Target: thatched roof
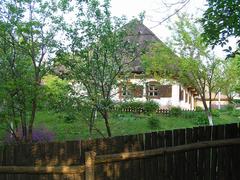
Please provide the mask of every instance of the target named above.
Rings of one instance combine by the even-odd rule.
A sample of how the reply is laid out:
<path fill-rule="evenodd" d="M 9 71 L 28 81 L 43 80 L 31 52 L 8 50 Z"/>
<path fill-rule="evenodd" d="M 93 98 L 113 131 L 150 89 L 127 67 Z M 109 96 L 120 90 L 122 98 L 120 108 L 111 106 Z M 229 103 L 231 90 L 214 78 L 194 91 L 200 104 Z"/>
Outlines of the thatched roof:
<path fill-rule="evenodd" d="M 152 42 L 157 42 L 163 45 L 164 48 L 168 48 L 151 30 L 142 23 L 140 21 L 134 20 L 129 23 L 134 23 L 134 25 L 133 32 L 134 30 L 136 34 L 138 34 L 137 38 L 137 42 L 143 46 L 140 46 L 146 48 L 146 46 Z M 136 74 L 144 73 L 144 68 L 141 62 L 141 58 L 139 57 L 134 61 L 132 63 L 132 73 L 138 73 Z"/>

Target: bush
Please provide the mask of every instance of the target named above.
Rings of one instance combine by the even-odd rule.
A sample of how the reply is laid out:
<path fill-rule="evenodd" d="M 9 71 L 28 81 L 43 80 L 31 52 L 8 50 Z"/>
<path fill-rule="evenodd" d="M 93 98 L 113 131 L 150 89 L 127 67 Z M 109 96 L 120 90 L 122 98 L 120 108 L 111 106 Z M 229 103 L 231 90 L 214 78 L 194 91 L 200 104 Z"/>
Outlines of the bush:
<path fill-rule="evenodd" d="M 240 117 L 240 110 L 233 110 L 231 113 L 232 116 L 236 117 Z"/>
<path fill-rule="evenodd" d="M 148 101 L 144 103 L 143 102 L 143 107 L 144 111 L 148 113 L 152 113 L 156 112 L 156 111 L 159 107 L 159 106 L 156 102 L 152 101 Z"/>
<path fill-rule="evenodd" d="M 198 125 L 208 125 L 209 124 L 207 114 L 206 116 L 205 112 L 200 112 L 196 113 L 195 119 L 195 123 Z"/>
<path fill-rule="evenodd" d="M 157 116 L 151 115 L 153 116 L 149 116 L 147 120 L 148 120 L 148 124 L 151 129 L 158 129 L 160 126 L 159 118 Z"/>
<path fill-rule="evenodd" d="M 126 102 L 120 103 L 114 106 L 119 110 L 126 109 L 130 108 L 134 110 L 144 109 L 143 110 L 143 111 L 149 113 L 156 112 L 156 111 L 159 107 L 159 106 L 156 102 L 152 101 L 143 102 L 137 101 L 129 101 L 131 102 Z"/>
<path fill-rule="evenodd" d="M 72 113 L 68 113 L 63 116 L 64 122 L 69 123 L 73 123 L 77 118 L 76 114 L 74 112 Z"/>
<path fill-rule="evenodd" d="M 233 104 L 229 104 L 225 106 L 225 110 L 228 111 L 233 111 L 234 109 L 234 105 Z"/>
<path fill-rule="evenodd" d="M 196 112 L 202 112 L 203 110 L 203 108 L 199 106 L 198 105 L 195 109 Z"/>
<path fill-rule="evenodd" d="M 33 130 L 32 139 L 34 143 L 39 142 L 49 142 L 54 140 L 55 136 L 55 134 L 47 129 L 46 127 L 42 125 L 42 126 L 35 128 L 33 128 Z M 8 132 L 4 139 L 4 142 L 8 144 L 13 144 L 17 143 L 14 137 L 9 133 Z M 22 140 L 22 132 L 20 128 L 17 132 L 19 133 L 17 134 L 20 140 L 21 138 Z"/>
<path fill-rule="evenodd" d="M 117 105 L 115 106 L 118 107 L 120 109 L 125 109 L 130 108 L 135 109 L 142 108 L 143 107 L 143 103 L 138 101 L 132 101 L 128 102 L 124 102 L 120 103 Z"/>
<path fill-rule="evenodd" d="M 219 110 L 215 109 L 213 109 L 212 112 L 212 116 L 215 117 L 220 117 L 220 113 Z"/>
<path fill-rule="evenodd" d="M 233 103 L 238 104 L 240 104 L 240 99 L 233 99 L 233 101 L 232 99 Z"/>
<path fill-rule="evenodd" d="M 182 111 L 180 107 L 172 107 L 170 110 L 170 114 L 171 116 L 175 116 L 176 117 L 181 115 L 182 113 Z"/>
<path fill-rule="evenodd" d="M 195 118 L 197 113 L 198 112 L 192 111 L 182 111 L 182 116 L 185 118 Z"/>

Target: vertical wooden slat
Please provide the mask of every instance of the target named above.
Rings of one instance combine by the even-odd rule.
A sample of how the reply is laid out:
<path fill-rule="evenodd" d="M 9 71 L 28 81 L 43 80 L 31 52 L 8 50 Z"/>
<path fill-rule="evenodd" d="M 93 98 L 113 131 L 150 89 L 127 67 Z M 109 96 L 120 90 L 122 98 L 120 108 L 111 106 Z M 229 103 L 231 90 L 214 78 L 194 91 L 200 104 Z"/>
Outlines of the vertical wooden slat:
<path fill-rule="evenodd" d="M 205 169 L 206 171 L 205 166 L 205 153 L 203 149 L 199 149 L 198 152 L 198 178 L 199 180 L 203 180 L 204 179 Z M 203 127 L 199 127 L 198 130 L 198 140 L 200 141 L 204 139 L 202 138 L 204 135 L 204 127 L 202 126 Z"/>
<path fill-rule="evenodd" d="M 205 156 L 204 160 L 205 164 L 204 175 L 204 179 L 209 179 L 212 177 L 210 176 L 211 170 L 211 165 L 210 167 L 211 161 L 211 156 L 212 148 L 207 148 L 209 149 L 204 149 L 204 156 Z M 205 127 L 204 128 L 204 132 L 202 140 L 206 141 L 210 141 L 212 138 L 212 130 L 211 126 L 207 126 Z"/>
<path fill-rule="evenodd" d="M 240 169 L 236 169 L 235 163 L 236 164 L 240 163 L 236 161 L 238 155 L 236 154 L 240 153 L 236 151 L 237 147 L 237 146 L 226 147 L 226 157 L 228 157 L 226 163 L 229 165 L 226 168 L 226 177 L 227 179 L 231 179 L 233 180 L 238 178 L 234 175 L 235 173 L 236 172 L 240 170 Z M 238 128 L 237 124 L 228 124 L 230 125 L 225 125 L 225 137 L 226 139 L 231 138 L 237 137 L 238 135 Z"/>
<path fill-rule="evenodd" d="M 173 155 L 171 154 L 167 154 L 169 155 L 165 155 L 165 166 L 166 178 L 164 179 L 173 179 L 172 168 L 173 170 Z M 165 146 L 168 147 L 172 146 L 173 144 L 173 136 L 172 131 L 165 131 Z"/>
<path fill-rule="evenodd" d="M 145 169 L 144 167 L 145 175 L 145 179 L 150 179 L 152 176 L 152 168 L 155 168 L 153 167 L 152 166 L 152 162 L 151 158 L 146 158 L 144 161 Z M 145 136 L 145 150 L 147 150 L 151 149 L 152 133 L 146 133 Z"/>
<path fill-rule="evenodd" d="M 211 179 L 212 180 L 216 180 L 217 176 L 217 148 L 212 148 L 211 155 L 211 166 L 210 164 L 211 168 L 210 167 L 211 171 L 211 175 L 210 173 Z M 217 128 L 214 126 L 212 126 L 212 139 L 213 141 L 217 139 Z"/>
<path fill-rule="evenodd" d="M 95 159 L 96 153 L 92 151 L 90 152 L 85 152 L 85 180 L 94 180 L 95 178 L 94 172 L 96 171 L 94 171 L 95 167 Z"/>
<path fill-rule="evenodd" d="M 224 180 L 225 174 L 225 159 L 224 161 L 225 157 L 224 158 L 225 154 L 225 149 L 223 147 L 219 147 L 215 149 L 217 149 L 217 161 L 216 170 L 217 168 L 216 179 L 219 180 Z M 217 139 L 225 139 L 225 126 L 223 125 L 218 125 L 217 127 L 216 125 L 217 133 Z"/>
<path fill-rule="evenodd" d="M 164 180 L 165 176 L 165 171 L 164 167 L 165 169 L 164 165 L 165 167 L 164 161 L 165 163 L 165 159 L 164 155 L 160 155 L 162 156 L 158 156 L 156 157 L 157 161 L 157 168 L 158 166 L 157 173 L 158 177 L 162 177 Z M 158 132 L 157 144 L 157 148 L 160 148 L 165 146 L 164 141 L 164 132 Z"/>
<path fill-rule="evenodd" d="M 199 175 L 198 174 L 198 150 L 195 150 L 191 153 L 193 153 L 192 156 L 193 157 L 192 160 L 192 167 L 193 173 L 192 171 L 193 177 L 192 175 L 193 179 L 193 180 L 197 180 Z M 199 136 L 198 138 L 199 133 L 198 135 L 198 129 L 199 127 L 194 128 L 196 127 L 194 127 L 192 131 L 192 143 L 198 142 Z"/>
<path fill-rule="evenodd" d="M 186 157 L 186 172 L 185 170 L 186 176 L 186 180 L 192 180 L 192 179 L 194 176 L 194 169 L 193 171 L 194 164 L 193 166 L 194 160 L 193 162 L 194 156 L 194 152 L 192 151 L 188 151 Z M 193 141 L 193 129 L 187 128 L 186 131 L 186 142 L 187 144 L 191 144 Z"/>

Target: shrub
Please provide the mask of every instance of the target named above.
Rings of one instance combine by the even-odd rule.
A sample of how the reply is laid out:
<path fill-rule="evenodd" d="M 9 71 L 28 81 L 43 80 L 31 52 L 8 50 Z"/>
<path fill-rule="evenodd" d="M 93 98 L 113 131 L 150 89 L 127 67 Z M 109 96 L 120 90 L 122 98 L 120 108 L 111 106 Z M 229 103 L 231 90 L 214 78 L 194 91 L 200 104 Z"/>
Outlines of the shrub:
<path fill-rule="evenodd" d="M 195 123 L 198 125 L 208 125 L 209 121 L 208 123 L 208 118 L 206 114 L 204 113 L 206 112 L 200 112 L 196 113 L 195 119 Z"/>
<path fill-rule="evenodd" d="M 68 113 L 63 116 L 64 120 L 64 122 L 69 123 L 73 123 L 77 118 L 76 114 L 74 112 L 72 113 Z"/>
<path fill-rule="evenodd" d="M 229 104 L 225 106 L 225 110 L 228 111 L 233 111 L 234 109 L 234 105 L 233 104 Z"/>
<path fill-rule="evenodd" d="M 180 107 L 172 107 L 170 110 L 170 114 L 171 116 L 175 116 L 176 117 L 181 115 L 182 113 L 182 111 Z"/>
<path fill-rule="evenodd" d="M 144 111 L 148 113 L 152 113 L 156 112 L 156 111 L 159 107 L 159 106 L 156 102 L 152 101 L 148 101 L 144 103 L 143 102 L 143 107 Z"/>
<path fill-rule="evenodd" d="M 233 101 L 232 99 L 233 103 L 238 104 L 240 104 L 240 99 L 233 99 Z"/>
<path fill-rule="evenodd" d="M 33 128 L 33 130 L 32 139 L 34 143 L 39 142 L 49 142 L 54 140 L 55 136 L 55 134 L 47 129 L 46 127 L 42 125 L 42 126 L 35 128 Z M 14 137 L 9 133 L 7 133 L 4 139 L 4 142 L 8 144 L 13 144 L 17 143 Z M 22 132 L 20 128 L 17 132 L 19 133 L 17 134 L 20 140 L 21 138 L 22 140 Z"/>
<path fill-rule="evenodd" d="M 156 111 L 159 107 L 159 106 L 156 102 L 152 101 L 143 102 L 137 101 L 129 101 L 131 102 L 126 102 L 120 103 L 114 106 L 119 110 L 126 109 L 130 108 L 137 111 L 137 110 L 142 109 L 144 110 L 142 111 L 149 113 L 156 112 Z"/>
<path fill-rule="evenodd" d="M 198 105 L 195 109 L 196 112 L 202 112 L 203 110 L 203 108 L 199 106 Z"/>
<path fill-rule="evenodd" d="M 192 111 L 182 111 L 182 116 L 185 118 L 195 118 L 195 117 L 197 113 L 198 112 Z"/>
<path fill-rule="evenodd" d="M 130 108 L 135 109 L 142 108 L 143 107 L 143 103 L 139 101 L 131 101 L 129 102 L 124 102 L 120 103 L 115 107 L 118 107 L 120 109 L 125 109 Z"/>
<path fill-rule="evenodd" d="M 236 117 L 240 117 L 240 110 L 233 110 L 231 113 L 232 116 Z"/>
<path fill-rule="evenodd" d="M 150 116 L 149 116 L 147 120 L 148 122 L 148 126 L 152 129 L 156 129 L 160 127 L 160 125 L 159 118 L 156 116 L 152 115 Z"/>
<path fill-rule="evenodd" d="M 212 112 L 212 116 L 215 117 L 220 117 L 220 113 L 219 110 L 215 109 L 213 109 Z"/>

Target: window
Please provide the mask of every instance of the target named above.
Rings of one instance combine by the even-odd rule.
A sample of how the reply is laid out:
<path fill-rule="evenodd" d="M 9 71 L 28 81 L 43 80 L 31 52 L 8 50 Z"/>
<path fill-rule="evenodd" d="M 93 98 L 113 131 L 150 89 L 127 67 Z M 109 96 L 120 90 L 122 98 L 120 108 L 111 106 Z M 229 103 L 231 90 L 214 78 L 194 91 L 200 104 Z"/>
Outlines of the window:
<path fill-rule="evenodd" d="M 159 91 L 160 97 L 172 97 L 172 85 L 161 85 Z"/>
<path fill-rule="evenodd" d="M 186 91 L 185 93 L 185 101 L 187 104 L 188 100 L 188 95 Z"/>
<path fill-rule="evenodd" d="M 138 98 L 143 97 L 143 86 L 141 85 L 133 85 L 133 89 L 132 87 L 133 91 L 134 97 L 140 97 Z"/>
<path fill-rule="evenodd" d="M 125 85 L 121 84 L 119 85 L 120 93 L 120 98 L 123 97 L 143 97 L 143 87 L 142 85 L 138 85 L 130 83 L 126 83 L 128 84 L 123 84 Z"/>
<path fill-rule="evenodd" d="M 122 90 L 122 95 L 125 96 L 131 96 L 132 95 L 131 86 L 132 85 L 123 85 Z"/>
<path fill-rule="evenodd" d="M 184 92 L 185 91 L 181 90 L 181 85 L 179 88 L 179 100 L 182 101 L 183 101 L 184 97 L 182 96 L 184 96 Z"/>
<path fill-rule="evenodd" d="M 160 86 L 157 82 L 149 82 L 147 88 L 147 96 L 150 98 L 159 98 L 159 94 L 160 90 L 159 92 Z"/>

